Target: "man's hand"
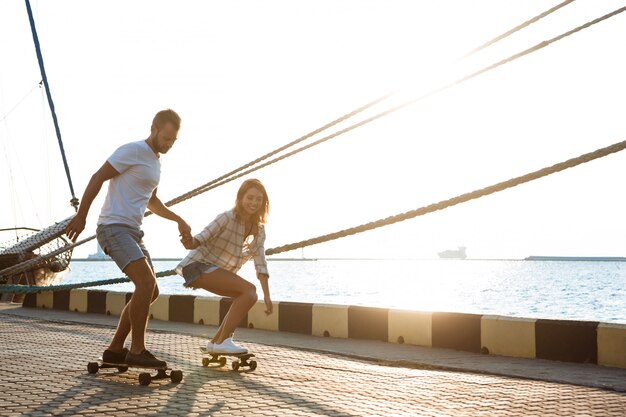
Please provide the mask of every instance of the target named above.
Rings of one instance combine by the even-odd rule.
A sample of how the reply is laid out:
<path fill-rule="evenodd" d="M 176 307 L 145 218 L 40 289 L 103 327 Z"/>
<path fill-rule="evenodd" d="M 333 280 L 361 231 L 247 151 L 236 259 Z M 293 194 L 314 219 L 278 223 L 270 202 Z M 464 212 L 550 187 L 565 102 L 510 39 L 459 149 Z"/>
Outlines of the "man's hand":
<path fill-rule="evenodd" d="M 65 229 L 65 233 L 72 242 L 75 242 L 81 232 L 84 230 L 86 222 L 85 218 L 77 214 L 68 224 Z"/>
<path fill-rule="evenodd" d="M 177 221 L 179 233 L 182 238 L 186 238 L 191 237 L 191 227 L 181 218 Z"/>
<path fill-rule="evenodd" d="M 106 161 L 92 176 L 86 188 L 78 211 L 74 218 L 69 222 L 65 230 L 66 234 L 71 241 L 75 242 L 79 235 L 85 229 L 87 215 L 91 204 L 98 194 L 104 182 L 120 174 Z"/>

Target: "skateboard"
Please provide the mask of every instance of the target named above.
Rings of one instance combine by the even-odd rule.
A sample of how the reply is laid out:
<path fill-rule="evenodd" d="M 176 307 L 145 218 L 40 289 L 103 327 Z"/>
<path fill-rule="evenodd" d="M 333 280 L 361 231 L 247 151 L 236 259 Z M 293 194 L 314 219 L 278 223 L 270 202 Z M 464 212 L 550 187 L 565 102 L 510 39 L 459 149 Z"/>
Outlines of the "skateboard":
<path fill-rule="evenodd" d="M 131 365 L 123 363 L 119 363 L 103 362 L 101 357 L 97 362 L 88 362 L 87 369 L 90 374 L 96 374 L 99 369 L 112 368 L 117 368 L 118 372 L 122 373 L 127 371 L 130 368 L 148 369 L 157 371 L 157 375 L 151 375 L 150 372 L 141 372 L 138 376 L 139 383 L 144 386 L 146 386 L 150 384 L 152 380 L 164 379 L 169 378 L 174 383 L 179 383 L 183 377 L 182 371 L 178 370 L 173 370 L 169 367 L 153 367 L 137 365 Z"/>
<path fill-rule="evenodd" d="M 249 359 L 256 356 L 251 353 L 236 354 L 214 353 L 210 353 L 206 348 L 201 346 L 200 349 L 203 354 L 208 355 L 202 358 L 202 365 L 206 367 L 213 363 L 217 363 L 221 367 L 225 366 L 227 362 L 227 356 L 234 357 L 231 363 L 231 367 L 235 372 L 241 367 L 249 367 L 250 371 L 254 371 L 257 366 L 256 360 L 251 360 Z"/>

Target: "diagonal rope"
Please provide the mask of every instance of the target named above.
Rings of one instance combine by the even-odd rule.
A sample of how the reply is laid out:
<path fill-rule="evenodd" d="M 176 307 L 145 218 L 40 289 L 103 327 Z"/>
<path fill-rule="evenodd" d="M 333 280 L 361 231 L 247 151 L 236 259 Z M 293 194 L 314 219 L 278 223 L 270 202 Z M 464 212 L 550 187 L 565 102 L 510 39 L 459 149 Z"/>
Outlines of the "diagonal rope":
<path fill-rule="evenodd" d="M 407 101 L 377 114 L 320 139 L 319 139 L 297 149 L 242 172 L 194 193 L 190 193 L 187 197 L 181 199 L 177 202 L 180 202 L 205 192 L 239 178 L 317 145 L 388 115 L 415 103 L 437 94 L 487 72 L 544 48 L 551 44 L 582 30 L 616 15 L 626 10 L 626 6 L 613 12 L 593 20 L 564 33 L 553 38 L 539 43 L 529 48 L 483 68 L 457 80 L 437 88 L 425 94 Z"/>
<path fill-rule="evenodd" d="M 67 284 L 48 286 L 11 285 L 7 284 L 0 285 L 0 293 L 36 293 L 48 291 L 63 291 L 75 289 L 114 284 L 128 282 L 130 282 L 130 278 L 125 277 L 93 281 L 83 283 Z M 156 278 L 160 278 L 177 274 L 174 269 L 156 273 Z"/>
<path fill-rule="evenodd" d="M 313 136 L 333 126 L 358 114 L 386 99 L 392 95 L 392 93 L 388 93 L 338 118 L 315 130 L 310 132 L 299 138 L 268 153 L 258 158 L 215 179 L 165 203 L 165 205 L 169 207 L 178 203 L 186 200 L 198 194 L 207 187 L 215 188 L 211 186 L 238 172 L 258 163 Z M 152 212 L 147 212 L 144 216 L 148 216 Z"/>
<path fill-rule="evenodd" d="M 0 229 L 0 232 L 18 230 L 25 230 L 37 232 L 41 230 L 39 229 L 27 227 L 14 227 L 12 228 L 4 228 Z"/>
<path fill-rule="evenodd" d="M 466 58 L 474 54 L 487 47 L 492 45 L 509 36 L 547 16 L 563 7 L 564 7 L 576 0 L 567 0 L 551 8 L 528 20 L 504 33 L 498 36 L 467 53 L 463 58 Z"/>
<path fill-rule="evenodd" d="M 35 89 L 41 86 L 41 83 L 38 83 L 20 100 L 6 113 L 4 115 L 1 119 L 0 117 L 0 123 L 5 121 L 11 113 L 17 109 L 32 93 Z"/>
<path fill-rule="evenodd" d="M 25 0 L 26 7 L 29 19 L 30 26 L 35 48 L 43 84 L 45 88 L 47 98 L 50 109 L 57 138 L 70 190 L 72 197 L 70 201 L 72 206 L 78 211 L 78 199 L 76 198 L 70 172 L 69 165 L 67 161 L 60 130 L 59 124 L 46 73 L 39 40 L 30 3 L 30 0 Z"/>
<path fill-rule="evenodd" d="M 605 147 L 530 173 L 477 190 L 410 211 L 343 230 L 302 241 L 273 248 L 267 249 L 265 253 L 271 255 L 313 245 L 375 229 L 453 206 L 523 184 L 578 165 L 624 150 L 626 146 L 626 140 L 618 143 Z"/>
<path fill-rule="evenodd" d="M 25 261 L 13 266 L 0 270 L 0 277 L 14 275 L 41 267 L 45 265 L 47 260 L 65 252 L 72 250 L 75 247 L 95 238 L 95 235 L 59 248 L 43 256 L 38 256 L 35 258 Z"/>
<path fill-rule="evenodd" d="M 251 170 L 227 180 L 226 179 L 231 176 L 245 170 L 250 167 L 302 142 L 307 139 L 340 123 L 353 117 L 371 107 L 385 100 L 396 93 L 390 92 L 346 114 L 307 134 L 262 156 L 227 173 L 186 193 L 167 202 L 164 204 L 168 207 L 188 199 L 203 192 L 210 190 L 247 174 L 256 170 L 256 169 Z M 528 26 L 546 16 L 576 0 L 567 0 L 562 3 L 515 27 L 496 37 L 467 53 L 463 58 L 465 58 L 488 47 L 493 44 Z M 147 212 L 145 216 L 151 215 L 151 212 Z M 273 161 L 276 162 L 284 158 Z M 309 149 L 307 147 L 301 149 Z"/>

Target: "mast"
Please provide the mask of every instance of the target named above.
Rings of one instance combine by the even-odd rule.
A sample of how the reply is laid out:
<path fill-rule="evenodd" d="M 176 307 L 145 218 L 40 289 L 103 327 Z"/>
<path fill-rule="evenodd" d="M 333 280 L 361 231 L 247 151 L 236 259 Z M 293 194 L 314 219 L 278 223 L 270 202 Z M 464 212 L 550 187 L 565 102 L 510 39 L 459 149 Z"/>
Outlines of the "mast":
<path fill-rule="evenodd" d="M 27 10 L 31 29 L 42 79 L 46 93 L 47 99 L 51 112 L 57 138 L 67 178 L 72 197 L 70 201 L 71 204 L 77 212 L 79 202 L 75 195 L 69 168 L 64 149 L 57 117 L 46 74 L 38 36 L 36 30 L 31 6 L 29 0 L 25 0 Z"/>

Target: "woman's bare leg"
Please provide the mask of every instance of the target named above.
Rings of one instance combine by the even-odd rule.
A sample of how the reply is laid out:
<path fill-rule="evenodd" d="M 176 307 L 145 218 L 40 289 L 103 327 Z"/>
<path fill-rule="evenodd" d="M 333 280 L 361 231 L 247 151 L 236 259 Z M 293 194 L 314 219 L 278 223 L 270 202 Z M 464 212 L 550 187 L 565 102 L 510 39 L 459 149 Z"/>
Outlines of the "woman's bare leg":
<path fill-rule="evenodd" d="M 204 289 L 215 294 L 233 298 L 232 304 L 212 340 L 212 342 L 218 344 L 232 335 L 237 326 L 243 319 L 252 306 L 256 303 L 257 299 L 256 287 L 251 283 L 235 274 L 220 268 L 208 274 L 203 274 L 194 281 L 190 286 Z"/>

